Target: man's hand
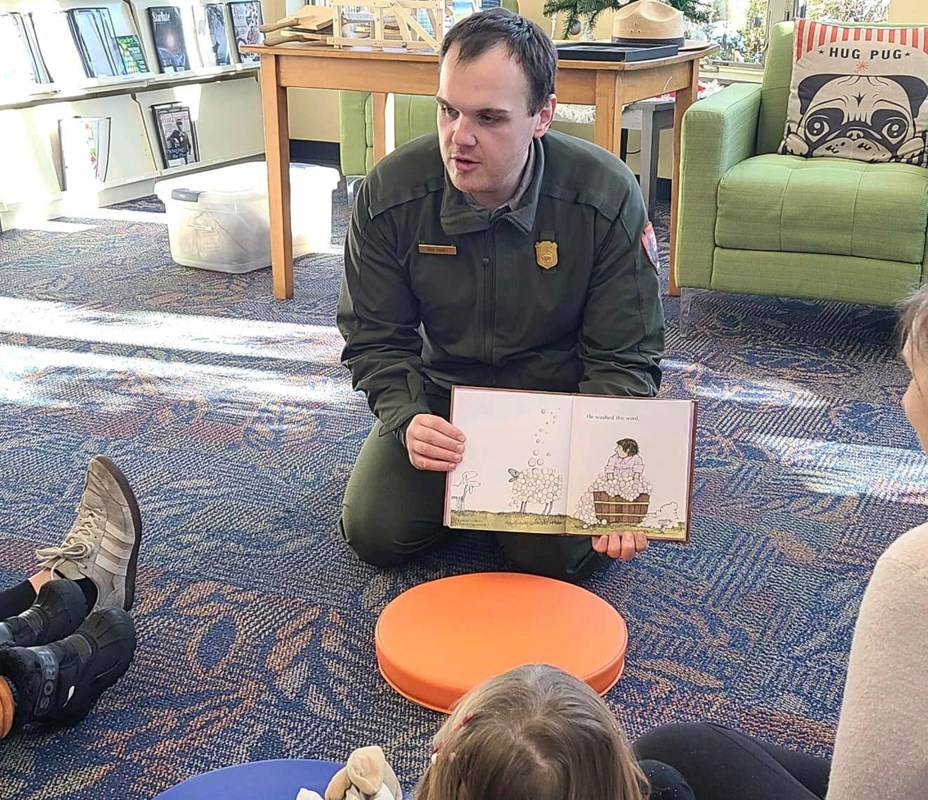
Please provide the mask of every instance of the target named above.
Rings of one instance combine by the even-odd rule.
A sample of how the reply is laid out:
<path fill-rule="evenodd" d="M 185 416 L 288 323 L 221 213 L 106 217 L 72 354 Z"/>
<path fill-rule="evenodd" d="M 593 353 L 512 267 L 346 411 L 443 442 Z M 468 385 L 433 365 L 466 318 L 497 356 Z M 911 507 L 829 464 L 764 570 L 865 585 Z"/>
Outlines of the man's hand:
<path fill-rule="evenodd" d="M 428 414 L 420 414 L 413 417 L 405 433 L 405 442 L 410 461 L 419 470 L 449 472 L 455 468 L 461 459 L 464 448 L 463 442 L 465 438 L 462 432 L 440 416 Z"/>
<path fill-rule="evenodd" d="M 627 561 L 632 559 L 639 553 L 645 551 L 649 545 L 646 535 L 642 532 L 627 532 L 592 537 L 592 545 L 595 552 L 607 554 L 610 558 L 620 558 Z"/>

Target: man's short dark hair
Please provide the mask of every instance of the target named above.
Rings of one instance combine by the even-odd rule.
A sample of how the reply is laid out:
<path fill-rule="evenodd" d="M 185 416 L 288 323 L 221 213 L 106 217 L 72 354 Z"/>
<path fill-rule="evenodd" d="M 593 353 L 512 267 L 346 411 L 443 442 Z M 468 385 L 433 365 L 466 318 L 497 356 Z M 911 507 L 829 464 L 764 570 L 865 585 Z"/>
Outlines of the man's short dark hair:
<path fill-rule="evenodd" d="M 498 45 L 503 45 L 524 71 L 529 87 L 529 110 L 532 116 L 541 110 L 549 95 L 554 93 L 557 64 L 557 51 L 552 41 L 537 24 L 519 15 L 502 8 L 496 8 L 476 13 L 460 21 L 450 29 L 443 39 L 440 52 L 440 64 L 453 46 L 457 45 L 456 59 L 462 63 L 472 62 L 485 52 Z"/>

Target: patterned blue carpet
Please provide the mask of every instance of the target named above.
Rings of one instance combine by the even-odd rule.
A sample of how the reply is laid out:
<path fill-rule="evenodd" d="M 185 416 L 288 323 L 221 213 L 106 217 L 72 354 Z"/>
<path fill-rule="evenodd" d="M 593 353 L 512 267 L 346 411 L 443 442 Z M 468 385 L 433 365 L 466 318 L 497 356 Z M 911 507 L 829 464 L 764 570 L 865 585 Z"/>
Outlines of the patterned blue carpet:
<path fill-rule="evenodd" d="M 374 620 L 387 602 L 407 587 L 439 576 L 506 566 L 488 539 L 462 537 L 448 550 L 402 571 L 380 572 L 359 563 L 334 533 L 341 493 L 371 419 L 338 362 L 341 341 L 333 323 L 341 259 L 337 249 L 298 261 L 294 301 L 273 301 L 269 270 L 236 277 L 174 266 L 159 203 L 140 203 L 131 219 L 68 220 L 59 231 L 9 231 L 0 236 L 0 584 L 16 582 L 31 570 L 33 547 L 57 541 L 70 524 L 87 459 L 104 452 L 122 466 L 139 494 L 145 527 L 135 614 L 142 643 L 129 672 L 77 729 L 9 739 L 0 744 L 0 794 L 6 798 L 147 798 L 188 776 L 238 762 L 279 757 L 343 758 L 354 746 L 382 742 L 407 788 L 427 761 L 428 739 L 441 720 L 395 695 L 377 673 L 372 640 Z M 657 545 L 631 565 L 616 565 L 589 585 L 627 616 L 631 639 L 625 676 L 607 698 L 632 735 L 666 721 L 713 718 L 822 755 L 831 749 L 852 627 L 866 580 L 878 555 L 899 533 L 924 520 L 926 464 L 898 406 L 907 379 L 893 349 L 894 313 L 886 309 L 712 294 L 697 297 L 688 331 L 678 329 L 679 301 L 668 299 L 669 334 L 663 394 L 701 401 L 691 546 Z M 340 244 L 348 214 L 339 189 L 333 244 Z M 666 261 L 667 212 L 657 216 Z"/>

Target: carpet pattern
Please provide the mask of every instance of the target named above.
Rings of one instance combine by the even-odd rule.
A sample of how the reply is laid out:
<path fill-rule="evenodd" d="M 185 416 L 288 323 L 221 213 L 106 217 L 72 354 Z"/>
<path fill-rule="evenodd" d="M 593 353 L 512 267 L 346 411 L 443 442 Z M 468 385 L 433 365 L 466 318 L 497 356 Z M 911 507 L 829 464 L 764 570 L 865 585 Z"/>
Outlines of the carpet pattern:
<path fill-rule="evenodd" d="M 171 262 L 166 227 L 157 200 L 125 205 L 104 219 L 65 220 L 59 230 L 5 232 L 0 244 L 0 586 L 20 580 L 31 570 L 34 547 L 57 541 L 70 524 L 88 458 L 103 452 L 120 464 L 138 492 L 145 528 L 135 609 L 141 643 L 133 666 L 84 723 L 73 729 L 13 737 L 0 744 L 0 793 L 4 798 L 149 798 L 188 776 L 242 761 L 284 757 L 342 759 L 355 746 L 381 742 L 408 789 L 424 766 L 440 717 L 397 697 L 377 673 L 371 633 L 380 610 L 403 589 L 439 576 L 506 567 L 489 537 L 461 535 L 449 548 L 400 571 L 378 571 L 360 563 L 337 538 L 335 527 L 343 488 L 372 418 L 339 363 L 340 339 L 333 323 L 347 211 L 343 187 L 337 189 L 332 252 L 305 257 L 296 264 L 294 301 L 273 301 L 269 270 L 238 276 L 187 269 Z M 688 547 L 657 544 L 632 564 L 617 564 L 588 584 L 624 614 L 631 632 L 626 674 L 606 698 L 633 736 L 660 722 L 712 719 L 823 755 L 831 749 L 852 629 L 863 590 L 876 558 L 896 536 L 924 520 L 926 463 L 898 405 L 907 379 L 895 352 L 892 309 L 714 294 L 697 295 L 683 331 L 678 300 L 666 299 L 669 332 L 662 395 L 700 400 L 692 542 Z M 655 217 L 666 265 L 668 212 L 664 206 Z"/>

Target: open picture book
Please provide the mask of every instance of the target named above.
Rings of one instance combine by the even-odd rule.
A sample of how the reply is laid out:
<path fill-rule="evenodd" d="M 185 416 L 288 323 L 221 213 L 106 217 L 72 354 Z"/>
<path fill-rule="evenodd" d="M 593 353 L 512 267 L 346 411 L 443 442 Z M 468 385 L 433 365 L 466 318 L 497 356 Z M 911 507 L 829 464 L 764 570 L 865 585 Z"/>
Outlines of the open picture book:
<path fill-rule="evenodd" d="M 615 397 L 462 387 L 452 387 L 451 422 L 466 435 L 464 455 L 456 469 L 447 475 L 444 524 L 452 528 L 532 533 L 590 535 L 641 530 L 651 539 L 688 542 L 689 536 L 696 415 L 696 401 L 665 399 Z"/>

